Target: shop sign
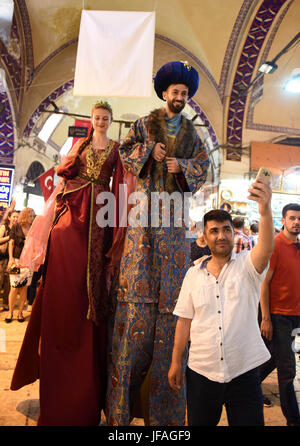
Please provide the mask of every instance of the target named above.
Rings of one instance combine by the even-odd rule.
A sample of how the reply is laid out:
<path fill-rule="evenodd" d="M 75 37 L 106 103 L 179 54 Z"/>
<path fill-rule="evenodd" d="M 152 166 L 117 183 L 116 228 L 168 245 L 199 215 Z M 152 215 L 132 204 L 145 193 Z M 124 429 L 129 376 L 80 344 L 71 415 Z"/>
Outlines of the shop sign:
<path fill-rule="evenodd" d="M 70 137 L 74 137 L 83 138 L 87 136 L 88 132 L 88 128 L 86 127 L 73 126 L 69 126 L 68 131 L 68 136 Z"/>
<path fill-rule="evenodd" d="M 0 206 L 7 207 L 9 206 L 11 199 L 12 190 L 13 184 L 14 168 L 0 167 Z"/>

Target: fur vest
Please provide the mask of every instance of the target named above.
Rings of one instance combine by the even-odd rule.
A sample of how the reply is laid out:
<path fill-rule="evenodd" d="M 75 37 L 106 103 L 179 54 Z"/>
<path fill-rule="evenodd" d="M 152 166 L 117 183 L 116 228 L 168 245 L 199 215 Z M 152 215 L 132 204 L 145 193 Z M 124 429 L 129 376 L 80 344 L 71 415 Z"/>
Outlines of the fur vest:
<path fill-rule="evenodd" d="M 167 134 L 167 124 L 165 120 L 165 116 L 166 112 L 164 108 L 156 109 L 151 112 L 148 118 L 148 129 L 149 138 L 156 143 L 160 142 L 165 145 L 166 152 L 166 156 L 171 157 L 190 159 L 192 156 L 195 142 L 198 137 L 196 130 L 192 122 L 183 116 L 182 115 L 181 127 L 176 138 L 170 138 Z M 165 162 L 157 162 L 154 160 L 151 171 L 151 175 L 154 182 L 158 181 L 161 177 L 163 179 L 165 190 L 170 193 L 178 189 L 176 181 L 175 174 L 168 173 L 167 171 Z"/>

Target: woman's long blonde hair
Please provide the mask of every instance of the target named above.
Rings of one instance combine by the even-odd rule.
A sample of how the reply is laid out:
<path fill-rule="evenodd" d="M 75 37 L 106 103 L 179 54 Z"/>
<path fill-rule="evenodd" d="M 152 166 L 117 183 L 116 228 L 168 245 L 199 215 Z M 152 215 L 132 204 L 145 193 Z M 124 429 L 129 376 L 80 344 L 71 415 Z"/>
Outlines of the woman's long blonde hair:
<path fill-rule="evenodd" d="M 18 219 L 18 223 L 22 226 L 31 225 L 32 221 L 30 215 L 33 211 L 34 214 L 34 210 L 32 208 L 28 207 L 25 207 L 20 213 Z"/>

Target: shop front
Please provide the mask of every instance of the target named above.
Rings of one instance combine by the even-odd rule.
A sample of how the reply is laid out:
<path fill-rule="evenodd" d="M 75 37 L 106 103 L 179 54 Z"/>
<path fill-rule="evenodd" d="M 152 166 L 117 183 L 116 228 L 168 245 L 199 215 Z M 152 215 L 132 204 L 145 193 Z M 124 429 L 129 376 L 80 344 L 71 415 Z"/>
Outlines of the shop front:
<path fill-rule="evenodd" d="M 300 147 L 281 144 L 277 144 L 258 142 L 251 143 L 251 167 L 250 178 L 255 178 L 256 173 L 261 166 L 269 168 L 272 172 L 272 206 L 274 226 L 279 229 L 281 228 L 282 209 L 286 204 L 292 203 L 296 203 L 300 204 Z M 255 211 L 258 217 L 257 211 L 257 207 L 254 202 L 249 205 L 251 215 L 255 217 Z"/>
<path fill-rule="evenodd" d="M 233 179 L 223 179 L 220 183 L 219 190 L 218 207 L 230 213 L 232 218 L 239 217 L 243 218 L 245 220 L 245 224 L 248 225 L 252 223 L 252 221 L 256 219 L 253 214 L 250 200 L 247 198 L 249 195 L 248 191 L 250 184 L 249 178 L 238 177 Z"/>
<path fill-rule="evenodd" d="M 238 177 L 230 179 L 224 179 L 220 182 L 218 198 L 218 207 L 228 211 L 233 217 L 243 217 L 247 226 L 259 220 L 258 207 L 256 202 L 248 199 L 249 194 L 248 190 L 251 184 L 254 180 L 260 167 L 266 167 L 272 171 L 272 178 L 271 182 L 272 192 L 272 207 L 274 226 L 280 230 L 281 226 L 282 208 L 289 203 L 300 203 L 300 147 L 258 142 L 251 143 L 251 150 L 250 171 L 242 174 Z"/>
<path fill-rule="evenodd" d="M 14 167 L 0 166 L 0 208 L 1 206 L 4 210 L 5 209 L 9 206 L 12 199 L 12 193 L 14 174 Z"/>

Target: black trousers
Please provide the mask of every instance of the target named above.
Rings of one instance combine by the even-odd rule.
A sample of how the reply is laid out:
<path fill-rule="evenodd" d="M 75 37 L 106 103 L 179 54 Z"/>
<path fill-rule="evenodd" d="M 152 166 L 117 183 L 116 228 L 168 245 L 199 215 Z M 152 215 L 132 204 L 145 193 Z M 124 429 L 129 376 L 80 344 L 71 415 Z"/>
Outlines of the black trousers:
<path fill-rule="evenodd" d="M 225 404 L 229 426 L 264 426 L 263 406 L 262 395 L 259 376 L 257 367 L 235 378 L 231 381 L 227 383 L 221 383 L 212 381 L 188 368 L 186 374 L 187 382 L 187 404 L 188 426 L 216 426 L 220 420 L 223 404 Z"/>
<path fill-rule="evenodd" d="M 275 314 L 271 314 L 271 318 L 273 327 L 273 337 L 271 341 L 265 341 L 268 348 L 271 354 L 271 358 L 259 368 L 261 382 L 277 367 L 278 384 L 279 389 L 281 408 L 288 425 L 299 424 L 300 420 L 299 408 L 294 387 L 294 381 L 296 374 L 296 360 L 292 345 L 296 335 L 292 331 L 300 328 L 300 316 L 294 316 Z"/>

